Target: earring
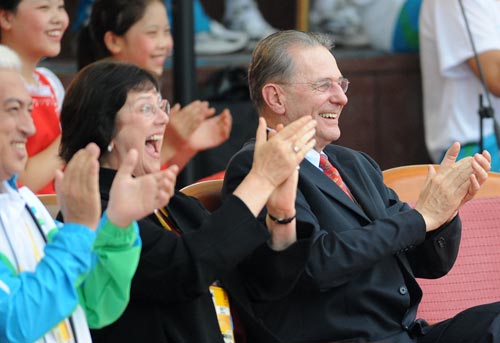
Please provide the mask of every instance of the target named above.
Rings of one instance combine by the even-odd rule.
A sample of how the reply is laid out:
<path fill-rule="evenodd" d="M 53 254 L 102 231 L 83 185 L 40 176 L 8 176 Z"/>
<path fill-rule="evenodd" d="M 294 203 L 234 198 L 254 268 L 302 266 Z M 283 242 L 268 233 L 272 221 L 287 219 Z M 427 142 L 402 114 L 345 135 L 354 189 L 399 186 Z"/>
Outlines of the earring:
<path fill-rule="evenodd" d="M 114 147 L 114 143 L 112 142 L 111 141 L 107 147 L 107 150 L 109 153 L 112 152 L 112 151 Z"/>

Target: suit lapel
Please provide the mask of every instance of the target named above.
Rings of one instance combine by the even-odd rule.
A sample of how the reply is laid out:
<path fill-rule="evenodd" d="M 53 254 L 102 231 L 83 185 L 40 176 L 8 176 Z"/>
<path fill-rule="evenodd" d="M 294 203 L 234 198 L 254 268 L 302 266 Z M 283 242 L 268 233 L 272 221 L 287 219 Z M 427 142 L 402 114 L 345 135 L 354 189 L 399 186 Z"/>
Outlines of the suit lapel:
<path fill-rule="evenodd" d="M 327 150 L 326 153 L 330 161 L 338 170 L 347 186 L 350 190 L 353 196 L 364 210 L 363 216 L 369 220 L 370 217 L 375 218 L 377 217 L 377 210 L 370 201 L 370 194 L 367 194 L 370 188 L 368 187 L 360 188 L 363 183 L 364 177 L 360 175 L 360 171 L 357 169 L 354 161 L 348 158 L 342 159 L 341 163 L 335 154 Z M 413 275 L 412 269 L 407 259 L 405 254 L 398 254 L 397 257 L 404 269 L 405 268 L 409 275 Z M 415 282 L 407 281 L 413 285 Z M 420 292 L 420 290 L 417 285 L 416 289 Z M 310 163 L 308 164 L 314 168 L 314 166 Z M 344 192 L 339 189 L 339 192 L 343 193 Z"/>
<path fill-rule="evenodd" d="M 301 164 L 299 175 L 306 178 L 310 180 L 324 193 L 340 204 L 361 215 L 366 218 L 366 216 L 361 207 L 349 198 L 337 185 L 315 166 L 305 159 Z M 357 197 L 356 196 L 353 192 L 353 196 Z M 349 183 L 348 185 L 349 189 L 350 187 Z"/>

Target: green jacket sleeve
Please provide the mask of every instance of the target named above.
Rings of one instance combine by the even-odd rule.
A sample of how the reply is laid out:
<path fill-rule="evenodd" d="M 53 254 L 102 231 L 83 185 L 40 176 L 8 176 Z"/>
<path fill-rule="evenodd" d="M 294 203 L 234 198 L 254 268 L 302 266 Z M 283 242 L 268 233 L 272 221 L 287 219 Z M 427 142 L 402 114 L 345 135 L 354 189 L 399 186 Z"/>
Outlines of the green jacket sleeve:
<path fill-rule="evenodd" d="M 90 273 L 86 276 L 78 290 L 80 304 L 85 311 L 90 328 L 100 328 L 114 322 L 124 311 L 129 301 L 131 282 L 137 267 L 142 243 L 140 237 L 137 223 L 133 222 L 128 228 L 119 228 L 112 224 L 105 212 L 98 227 L 96 239 L 93 248 L 93 267 Z"/>

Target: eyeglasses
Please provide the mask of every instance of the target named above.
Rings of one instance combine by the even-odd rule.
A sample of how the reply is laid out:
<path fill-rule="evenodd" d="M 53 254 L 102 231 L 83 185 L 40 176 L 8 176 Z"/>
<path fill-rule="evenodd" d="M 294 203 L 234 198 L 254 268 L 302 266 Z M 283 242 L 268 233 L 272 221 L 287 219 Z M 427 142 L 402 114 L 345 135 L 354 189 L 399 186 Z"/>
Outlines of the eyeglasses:
<path fill-rule="evenodd" d="M 164 112 L 168 115 L 170 114 L 170 105 L 167 99 L 162 99 L 160 95 L 158 95 L 158 97 L 157 104 L 152 103 L 145 100 L 143 101 L 138 101 L 140 102 L 138 106 L 138 112 L 145 116 L 146 117 L 151 117 L 155 115 L 156 115 L 158 109 L 162 110 Z"/>
<path fill-rule="evenodd" d="M 339 77 L 335 82 L 330 79 L 326 79 L 314 82 L 276 82 L 283 84 L 306 84 L 310 86 L 314 91 L 322 92 L 323 93 L 332 90 L 333 87 L 335 87 L 335 84 L 339 86 L 344 93 L 346 93 L 348 89 L 350 82 L 347 78 Z"/>

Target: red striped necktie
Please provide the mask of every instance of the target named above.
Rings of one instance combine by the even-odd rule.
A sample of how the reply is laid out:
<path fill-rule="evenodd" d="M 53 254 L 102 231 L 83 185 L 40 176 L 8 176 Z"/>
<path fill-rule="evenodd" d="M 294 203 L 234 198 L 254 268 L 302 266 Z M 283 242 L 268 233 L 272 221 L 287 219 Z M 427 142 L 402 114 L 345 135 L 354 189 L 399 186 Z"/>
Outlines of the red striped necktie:
<path fill-rule="evenodd" d="M 343 181 L 340 174 L 336 168 L 329 162 L 328 157 L 324 154 L 320 154 L 320 167 L 327 176 L 348 195 L 351 200 L 353 200 L 352 194 L 351 194 L 349 190 Z"/>

